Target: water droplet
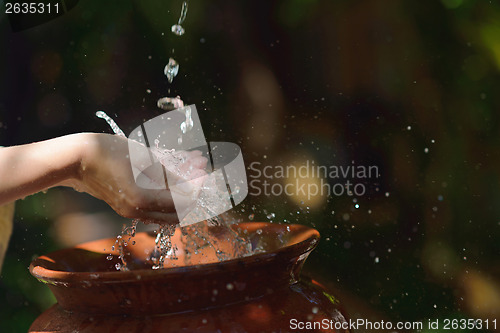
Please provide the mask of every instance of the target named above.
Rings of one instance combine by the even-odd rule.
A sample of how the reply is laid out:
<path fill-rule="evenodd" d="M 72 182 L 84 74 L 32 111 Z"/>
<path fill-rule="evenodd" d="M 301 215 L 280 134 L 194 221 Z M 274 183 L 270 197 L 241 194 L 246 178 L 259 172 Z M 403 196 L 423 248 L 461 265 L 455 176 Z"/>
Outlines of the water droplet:
<path fill-rule="evenodd" d="M 315 314 L 317 314 L 319 309 L 317 308 L 319 307 L 313 307 L 312 309 L 312 313 Z"/>
<path fill-rule="evenodd" d="M 157 106 L 162 109 L 165 110 L 169 111 L 180 108 L 184 107 L 184 103 L 179 95 L 175 97 L 164 97 L 158 100 L 157 102 Z"/>
<path fill-rule="evenodd" d="M 388 193 L 387 191 L 385 194 L 386 197 L 389 197 L 390 195 L 389 191 Z"/>
<path fill-rule="evenodd" d="M 179 65 L 173 58 L 169 58 L 169 61 L 167 65 L 165 66 L 164 73 L 166 75 L 169 82 L 170 83 L 172 83 L 175 76 L 177 76 L 179 69 Z"/>
<path fill-rule="evenodd" d="M 428 153 L 429 151 L 430 150 L 426 147 L 424 150 L 424 153 Z"/>
<path fill-rule="evenodd" d="M 111 254 L 107 256 L 106 259 L 108 260 L 112 260 L 113 258 L 113 257 Z"/>
<path fill-rule="evenodd" d="M 271 213 L 266 216 L 267 218 L 267 219 L 271 220 L 271 219 L 275 218 L 275 213 Z"/>
<path fill-rule="evenodd" d="M 261 230 L 263 229 L 260 229 L 256 230 L 256 233 L 260 235 L 261 235 L 263 231 Z"/>
<path fill-rule="evenodd" d="M 379 263 L 379 257 L 375 257 L 374 261 L 375 263 Z"/>
<path fill-rule="evenodd" d="M 226 289 L 229 290 L 233 290 L 234 289 L 234 285 L 230 283 L 229 282 L 226 286 Z"/>
<path fill-rule="evenodd" d="M 96 114 L 96 116 L 105 120 L 109 125 L 115 134 L 122 136 L 126 136 L 113 119 L 108 116 L 104 111 L 97 111 Z"/>
<path fill-rule="evenodd" d="M 115 267 L 118 271 L 119 269 L 120 271 L 121 265 L 120 263 L 116 263 L 115 266 Z"/>
<path fill-rule="evenodd" d="M 251 222 L 254 218 L 256 216 L 254 215 L 256 214 L 250 214 L 248 217 Z"/>
<path fill-rule="evenodd" d="M 355 208 L 358 209 L 360 207 L 359 204 L 355 204 Z"/>
<path fill-rule="evenodd" d="M 150 89 L 147 89 L 146 91 L 149 95 L 152 91 Z"/>
<path fill-rule="evenodd" d="M 172 24 L 171 30 L 174 34 L 178 36 L 182 36 L 183 35 L 185 31 L 183 27 L 181 25 L 177 24 L 173 25 Z"/>
<path fill-rule="evenodd" d="M 411 126 L 407 126 L 407 130 L 410 131 L 411 130 Z"/>

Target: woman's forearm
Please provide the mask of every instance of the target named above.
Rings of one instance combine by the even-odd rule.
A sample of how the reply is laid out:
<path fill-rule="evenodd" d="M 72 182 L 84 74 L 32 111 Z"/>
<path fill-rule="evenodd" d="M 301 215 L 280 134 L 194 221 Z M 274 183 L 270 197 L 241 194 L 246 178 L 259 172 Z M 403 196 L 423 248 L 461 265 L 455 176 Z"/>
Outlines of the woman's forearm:
<path fill-rule="evenodd" d="M 120 136 L 95 133 L 79 133 L 31 144 L 4 148 L 0 148 L 0 205 L 10 202 L 45 189 L 60 185 L 69 186 L 78 191 L 85 192 L 108 203 L 117 213 L 125 217 L 136 218 L 163 223 L 178 223 L 175 207 L 170 190 L 166 188 L 163 172 L 158 179 L 152 175 L 149 181 L 163 185 L 153 189 L 143 188 L 136 183 L 132 167 L 138 170 L 148 177 L 144 169 L 151 164 L 150 155 L 147 155 L 147 161 L 138 160 L 130 161 L 129 145 L 141 145 L 136 142 Z M 179 168 L 186 171 L 185 181 L 196 189 L 201 187 L 207 159 L 193 152 L 186 155 L 186 159 Z"/>
<path fill-rule="evenodd" d="M 81 134 L 73 134 L 45 141 L 23 145 L 10 147 L 0 148 L 0 205 L 6 203 L 22 198 L 26 196 L 57 185 L 69 179 L 78 177 L 80 165 L 82 159 L 84 144 Z"/>

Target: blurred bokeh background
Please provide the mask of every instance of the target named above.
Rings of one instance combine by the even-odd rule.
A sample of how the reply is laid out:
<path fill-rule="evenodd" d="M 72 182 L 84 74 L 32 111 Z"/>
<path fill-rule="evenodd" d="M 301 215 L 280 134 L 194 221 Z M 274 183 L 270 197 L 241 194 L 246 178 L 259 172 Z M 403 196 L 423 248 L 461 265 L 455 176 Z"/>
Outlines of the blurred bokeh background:
<path fill-rule="evenodd" d="M 0 145 L 17 145 L 82 131 L 111 132 L 105 122 L 95 117 L 96 110 L 105 110 L 128 133 L 139 124 L 164 112 L 155 107 L 159 97 L 180 95 L 187 104 L 196 104 L 208 141 L 234 141 L 242 147 L 246 164 L 258 162 L 263 166 L 299 166 L 312 162 L 327 166 L 378 166 L 380 177 L 361 180 L 367 189 L 363 196 L 292 195 L 250 196 L 232 213 L 242 219 L 305 224 L 319 229 L 323 239 L 306 264 L 305 272 L 328 286 L 341 299 L 351 317 L 412 321 L 451 318 L 500 319 L 500 90 L 500 2 L 483 0 L 395 1 L 362 0 L 190 1 L 183 36 L 173 35 L 170 27 L 177 22 L 183 1 L 135 0 L 111 1 L 85 0 L 63 16 L 32 29 L 13 33 L 3 12 L 0 16 Z M 55 301 L 48 290 L 28 273 L 28 265 L 35 256 L 87 240 L 117 235 L 124 221 L 104 203 L 68 189 L 52 189 L 17 202 L 14 231 L 0 279 L 0 332 L 25 332 L 33 320 Z M 273 179 L 271 183 L 288 184 L 335 183 L 340 180 L 311 177 Z M 171 56 L 180 64 L 178 75 L 170 85 L 162 70 Z"/>

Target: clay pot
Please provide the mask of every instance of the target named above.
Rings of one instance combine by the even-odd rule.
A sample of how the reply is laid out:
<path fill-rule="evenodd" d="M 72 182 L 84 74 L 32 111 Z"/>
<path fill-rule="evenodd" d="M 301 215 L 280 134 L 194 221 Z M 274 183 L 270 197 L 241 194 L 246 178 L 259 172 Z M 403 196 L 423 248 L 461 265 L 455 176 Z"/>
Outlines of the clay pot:
<path fill-rule="evenodd" d="M 331 329 L 335 324 L 346 321 L 339 308 L 338 301 L 314 281 L 299 279 L 299 274 L 305 260 L 319 240 L 319 234 L 316 230 L 303 226 L 252 222 L 234 225 L 233 229 L 252 241 L 252 245 L 264 248 L 265 252 L 242 258 L 219 262 L 213 252 L 208 249 L 189 260 L 183 254 L 179 233 L 174 236 L 172 242 L 179 247 L 178 259 L 169 261 L 169 267 L 157 270 L 147 267 L 146 258 L 154 247 L 154 235 L 140 232 L 135 238 L 136 244 L 127 246 L 130 271 L 116 271 L 115 264 L 119 262 L 115 255 L 113 260 L 106 260 L 116 239 L 107 239 L 90 242 L 73 248 L 57 251 L 34 260 L 30 266 L 31 274 L 48 285 L 58 302 L 36 319 L 28 332 L 142 332 L 286 332 L 299 331 L 297 325 L 307 322 L 330 323 L 314 331 L 325 332 L 348 331 Z"/>

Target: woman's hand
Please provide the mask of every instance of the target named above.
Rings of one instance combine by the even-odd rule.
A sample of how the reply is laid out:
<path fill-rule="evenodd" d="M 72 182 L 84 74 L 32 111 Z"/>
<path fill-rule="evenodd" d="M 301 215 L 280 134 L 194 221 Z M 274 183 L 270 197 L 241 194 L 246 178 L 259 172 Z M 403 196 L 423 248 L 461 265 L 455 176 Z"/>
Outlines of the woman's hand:
<path fill-rule="evenodd" d="M 148 173 L 144 166 L 152 162 L 135 160 L 132 167 L 129 155 L 129 142 L 132 146 L 141 144 L 120 136 L 94 133 L 78 133 L 32 144 L 0 149 L 0 174 L 2 178 L 0 185 L 0 203 L 12 201 L 44 189 L 60 185 L 70 186 L 79 191 L 88 193 L 108 203 L 116 212 L 125 217 L 141 219 L 146 222 L 165 223 L 174 224 L 179 223 L 170 191 L 162 174 L 158 177 L 158 172 Z M 204 178 L 207 160 L 196 152 L 186 153 L 185 161 L 179 168 L 185 171 L 179 175 L 194 194 L 198 193 Z M 136 168 L 149 178 L 150 183 L 157 183 L 156 189 L 146 189 L 137 185 L 132 168 Z M 195 196 L 190 196 L 191 201 Z"/>
<path fill-rule="evenodd" d="M 122 216 L 132 218 L 138 218 L 145 222 L 167 223 L 174 224 L 179 222 L 172 196 L 162 170 L 153 168 L 152 172 L 144 166 L 150 166 L 152 154 L 143 154 L 143 160 L 135 158 L 131 163 L 129 152 L 135 145 L 145 149 L 140 143 L 115 135 L 97 134 L 84 134 L 85 146 L 78 177 L 72 180 L 69 184 L 77 190 L 86 192 L 105 201 Z M 191 190 L 191 195 L 183 202 L 176 202 L 177 208 L 190 206 L 197 197 L 203 182 L 207 159 L 201 156 L 199 152 L 186 152 L 184 156 L 184 162 L 179 166 L 180 174 L 175 175 Z M 141 187 L 135 178 L 132 168 L 149 178 L 149 182 L 158 186 Z"/>
<path fill-rule="evenodd" d="M 159 221 L 167 223 L 176 223 L 177 219 L 174 206 L 170 192 L 165 189 L 156 190 L 152 189 L 143 189 L 136 184 L 133 174 L 129 154 L 128 139 L 117 135 L 85 133 L 79 136 L 82 146 L 82 156 L 80 166 L 76 176 L 61 183 L 70 186 L 78 191 L 85 192 L 108 203 L 117 213 L 125 217 Z M 160 181 L 158 178 L 153 181 Z"/>

